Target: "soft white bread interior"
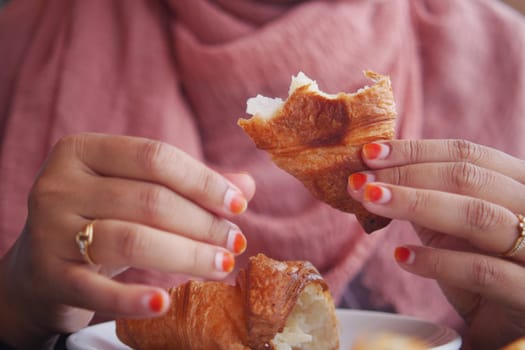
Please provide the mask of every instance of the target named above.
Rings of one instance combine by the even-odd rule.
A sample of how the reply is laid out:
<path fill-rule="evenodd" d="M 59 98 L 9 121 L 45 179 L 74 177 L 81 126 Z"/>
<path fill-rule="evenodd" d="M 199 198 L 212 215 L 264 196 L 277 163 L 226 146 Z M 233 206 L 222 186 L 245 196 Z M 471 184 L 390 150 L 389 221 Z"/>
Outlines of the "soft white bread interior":
<path fill-rule="evenodd" d="M 338 342 L 337 322 L 333 315 L 333 304 L 330 299 L 327 299 L 325 293 L 320 285 L 308 285 L 300 294 L 296 304 L 287 319 L 283 330 L 275 335 L 272 342 L 276 350 L 290 350 L 301 349 L 306 350 L 329 349 L 336 349 Z"/>
<path fill-rule="evenodd" d="M 286 102 L 280 98 L 270 98 L 259 94 L 255 97 L 249 98 L 247 101 L 246 113 L 253 116 L 257 116 L 264 119 L 270 119 L 277 116 L 279 111 L 280 111 Z M 300 88 L 302 88 L 306 91 L 328 99 L 335 99 L 339 96 L 336 94 L 329 94 L 320 90 L 316 81 L 310 78 L 302 72 L 299 72 L 296 76 L 292 76 L 288 94 L 288 96 L 292 96 L 294 92 Z"/>

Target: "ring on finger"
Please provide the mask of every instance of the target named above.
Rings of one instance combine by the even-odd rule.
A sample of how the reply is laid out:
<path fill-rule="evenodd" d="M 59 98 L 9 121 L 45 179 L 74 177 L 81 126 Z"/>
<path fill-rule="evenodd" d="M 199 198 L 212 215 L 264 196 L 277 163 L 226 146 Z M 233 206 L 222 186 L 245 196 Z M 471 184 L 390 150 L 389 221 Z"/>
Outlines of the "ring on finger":
<path fill-rule="evenodd" d="M 78 232 L 75 239 L 78 246 L 81 254 L 86 262 L 91 265 L 96 265 L 96 264 L 91 257 L 89 252 L 89 248 L 93 241 L 94 226 L 95 220 L 93 220 L 86 225 L 83 230 Z"/>
<path fill-rule="evenodd" d="M 507 251 L 502 254 L 501 255 L 505 257 L 511 257 L 515 255 L 518 251 L 524 247 L 525 247 L 525 218 L 522 214 L 517 214 L 518 220 L 519 220 L 518 227 L 519 235 L 518 237 L 511 248 Z"/>

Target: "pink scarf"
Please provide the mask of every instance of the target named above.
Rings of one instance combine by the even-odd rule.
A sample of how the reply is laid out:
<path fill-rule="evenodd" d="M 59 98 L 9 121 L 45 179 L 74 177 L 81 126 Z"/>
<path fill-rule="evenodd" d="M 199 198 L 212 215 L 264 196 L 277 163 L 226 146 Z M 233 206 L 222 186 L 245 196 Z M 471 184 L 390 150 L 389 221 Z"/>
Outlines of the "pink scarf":
<path fill-rule="evenodd" d="M 291 76 L 301 70 L 316 80 L 326 92 L 352 91 L 367 83 L 361 73 L 368 68 L 391 76 L 399 109 L 398 138 L 464 138 L 495 147 L 525 158 L 525 26 L 521 17 L 495 0 L 474 0 L 306 1 L 294 5 L 250 0 L 127 0 L 17 0 L 0 10 L 0 125 L 2 136 L 0 159 L 0 233 L 0 255 L 8 249 L 22 229 L 26 213 L 26 197 L 37 172 L 54 142 L 66 134 L 87 131 L 146 136 L 172 143 L 219 170 L 246 170 L 255 176 L 258 190 L 248 212 L 236 221 L 248 236 L 249 248 L 244 258 L 260 251 L 279 259 L 309 259 L 323 272 L 337 300 L 350 280 L 361 272 L 362 283 L 371 290 L 370 298 L 376 306 L 393 305 L 400 312 L 439 322 L 458 325 L 456 316 L 433 281 L 418 278 L 400 270 L 391 257 L 395 245 L 419 242 L 409 224 L 399 221 L 369 236 L 363 233 L 352 215 L 343 214 L 313 199 L 300 183 L 271 164 L 266 154 L 259 152 L 236 124 L 237 118 L 245 116 L 245 99 L 258 94 L 285 97 Z M 120 278 L 168 285 L 180 282 L 184 277 L 149 271 L 130 270 Z"/>

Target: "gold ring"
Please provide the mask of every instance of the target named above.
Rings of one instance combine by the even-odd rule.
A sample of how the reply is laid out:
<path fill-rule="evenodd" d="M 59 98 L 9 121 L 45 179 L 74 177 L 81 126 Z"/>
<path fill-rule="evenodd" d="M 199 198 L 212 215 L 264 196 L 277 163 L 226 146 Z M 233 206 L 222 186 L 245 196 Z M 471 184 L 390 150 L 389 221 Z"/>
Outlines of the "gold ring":
<path fill-rule="evenodd" d="M 517 214 L 518 220 L 519 220 L 518 227 L 519 235 L 514 244 L 510 249 L 502 254 L 502 256 L 507 257 L 511 257 L 515 255 L 521 248 L 525 247 L 525 218 L 522 214 Z"/>
<path fill-rule="evenodd" d="M 89 247 L 93 241 L 93 234 L 94 230 L 93 228 L 95 221 L 95 219 L 86 225 L 84 229 L 76 234 L 76 241 L 79 248 L 81 254 L 86 262 L 92 265 L 96 265 L 95 264 L 89 253 Z"/>

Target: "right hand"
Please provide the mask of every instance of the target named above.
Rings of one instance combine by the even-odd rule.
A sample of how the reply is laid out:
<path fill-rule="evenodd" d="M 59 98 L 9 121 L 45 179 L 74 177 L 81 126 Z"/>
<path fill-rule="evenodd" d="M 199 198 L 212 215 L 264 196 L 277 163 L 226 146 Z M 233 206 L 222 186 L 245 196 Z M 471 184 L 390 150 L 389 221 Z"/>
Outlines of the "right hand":
<path fill-rule="evenodd" d="M 226 218 L 244 211 L 255 190 L 253 179 L 247 174 L 220 175 L 175 147 L 156 141 L 130 137 L 95 134 L 82 134 L 67 137 L 59 141 L 52 151 L 35 182 L 30 194 L 28 216 L 24 230 L 15 244 L 0 262 L 0 302 L 3 316 L 0 316 L 0 339 L 15 346 L 32 346 L 55 333 L 75 331 L 89 323 L 94 311 L 114 317 L 147 317 L 164 313 L 169 305 L 168 295 L 162 288 L 137 284 L 122 284 L 110 278 L 130 266 L 139 268 L 182 273 L 212 279 L 224 278 L 233 269 L 234 257 L 245 249 L 246 241 L 239 228 Z M 86 264 L 75 240 L 76 234 L 95 218 L 93 242 L 89 247 L 89 254 L 96 265 Z"/>

